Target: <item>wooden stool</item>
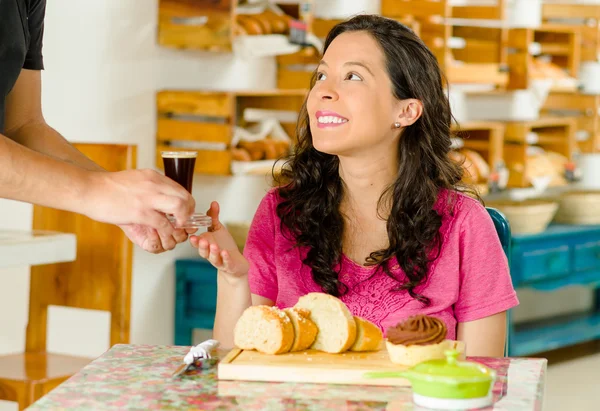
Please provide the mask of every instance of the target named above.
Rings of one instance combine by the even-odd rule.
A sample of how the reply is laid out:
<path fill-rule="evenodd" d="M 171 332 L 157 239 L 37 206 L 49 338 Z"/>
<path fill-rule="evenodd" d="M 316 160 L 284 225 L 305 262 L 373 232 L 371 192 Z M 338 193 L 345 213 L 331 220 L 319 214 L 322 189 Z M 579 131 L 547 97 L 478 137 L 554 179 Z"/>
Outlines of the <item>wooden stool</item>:
<path fill-rule="evenodd" d="M 77 258 L 74 262 L 31 267 L 31 274 L 29 308 L 25 353 L 5 356 L 0 356 L 0 399 L 18 402 L 21 411 L 84 367 L 91 359 L 46 353 L 47 321 L 47 311 L 49 305 L 109 311 L 111 315 L 110 345 L 129 342 L 131 279 L 133 245 L 119 227 L 94 221 L 79 214 L 34 206 L 33 229 L 68 232 L 77 234 Z M 75 146 L 103 168 L 113 171 L 135 168 L 136 150 L 135 146 L 94 144 L 82 144 Z"/>

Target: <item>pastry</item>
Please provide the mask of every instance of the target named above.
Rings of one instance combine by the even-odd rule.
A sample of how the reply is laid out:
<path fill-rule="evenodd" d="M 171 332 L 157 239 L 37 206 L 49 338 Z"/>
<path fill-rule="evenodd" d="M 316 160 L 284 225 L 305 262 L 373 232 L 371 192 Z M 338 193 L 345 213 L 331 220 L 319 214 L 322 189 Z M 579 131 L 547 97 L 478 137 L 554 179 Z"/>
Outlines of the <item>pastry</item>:
<path fill-rule="evenodd" d="M 379 350 L 383 342 L 383 337 L 382 332 L 379 327 L 367 320 L 360 317 L 354 316 L 357 329 L 356 338 L 354 344 L 350 347 L 350 351 L 374 351 Z"/>
<path fill-rule="evenodd" d="M 446 339 L 447 329 L 443 321 L 436 318 L 423 315 L 417 315 L 409 318 L 395 326 L 387 330 L 386 346 L 390 359 L 394 363 L 409 366 L 413 366 L 424 361 L 435 359 L 444 359 L 446 350 L 459 348 L 455 342 Z"/>
<path fill-rule="evenodd" d="M 354 318 L 345 304 L 337 298 L 328 294 L 322 293 L 309 293 L 299 298 L 295 307 L 310 310 L 310 319 L 315 323 L 319 330 L 316 338 L 311 347 L 313 349 L 330 353 L 340 353 L 348 350 L 354 343 L 356 338 L 357 328 Z"/>
<path fill-rule="evenodd" d="M 267 354 L 279 354 L 289 352 L 294 342 L 294 328 L 292 322 L 286 313 L 276 307 L 261 305 L 248 307 L 237 322 L 234 331 L 234 343 L 236 347 L 245 350 L 255 350 Z"/>
<path fill-rule="evenodd" d="M 293 308 L 287 308 L 283 311 L 288 315 L 292 323 L 294 331 L 294 340 L 290 352 L 295 352 L 308 349 L 314 343 L 318 330 L 318 329 L 314 322 L 310 320 L 310 313 L 307 309 Z"/>

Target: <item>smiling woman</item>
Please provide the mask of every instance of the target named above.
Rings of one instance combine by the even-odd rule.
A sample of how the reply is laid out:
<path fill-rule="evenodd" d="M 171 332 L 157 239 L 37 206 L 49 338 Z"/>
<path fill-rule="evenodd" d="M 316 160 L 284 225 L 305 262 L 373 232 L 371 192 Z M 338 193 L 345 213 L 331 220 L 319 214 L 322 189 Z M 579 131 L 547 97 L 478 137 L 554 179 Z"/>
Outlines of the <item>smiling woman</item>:
<path fill-rule="evenodd" d="M 396 21 L 377 16 L 361 15 L 335 26 L 326 38 L 323 58 L 313 78 L 310 93 L 300 114 L 296 150 L 280 175 L 286 183 L 268 193 L 260 204 L 249 232 L 243 256 L 231 244 L 230 235 L 219 225 L 216 204 L 209 211 L 216 222 L 211 232 L 193 240 L 199 251 L 219 269 L 219 290 L 214 337 L 230 345 L 232 328 L 248 304 L 276 305 L 282 308 L 293 306 L 302 295 L 321 291 L 341 298 L 353 315 L 369 320 L 385 331 L 412 315 L 423 314 L 439 318 L 447 326 L 448 338 L 465 340 L 468 355 L 501 356 L 505 345 L 505 311 L 518 304 L 505 256 L 493 224 L 483 205 L 462 192 L 472 190 L 461 185 L 462 169 L 448 158 L 451 146 L 451 113 L 437 59 L 412 31 Z"/>

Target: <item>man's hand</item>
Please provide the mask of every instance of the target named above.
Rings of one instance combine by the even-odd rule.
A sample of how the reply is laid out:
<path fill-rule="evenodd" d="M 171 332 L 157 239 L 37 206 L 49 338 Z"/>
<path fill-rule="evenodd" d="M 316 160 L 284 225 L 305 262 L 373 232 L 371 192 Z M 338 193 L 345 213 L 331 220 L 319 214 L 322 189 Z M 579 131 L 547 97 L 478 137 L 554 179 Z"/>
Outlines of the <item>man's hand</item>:
<path fill-rule="evenodd" d="M 156 254 L 174 249 L 177 244 L 185 241 L 188 239 L 188 235 L 195 233 L 198 229 L 175 229 L 171 235 L 167 234 L 161 234 L 156 230 L 148 226 L 133 224 L 129 225 L 121 225 L 120 227 L 132 242 L 146 251 L 152 253 Z"/>
<path fill-rule="evenodd" d="M 195 201 L 191 194 L 180 185 L 172 180 L 152 170 L 127 170 L 118 172 L 89 172 L 90 180 L 85 191 L 81 196 L 82 209 L 86 210 L 85 214 L 95 220 L 119 225 L 134 224 L 149 226 L 159 231 L 164 239 L 174 234 L 174 229 L 165 214 L 170 214 L 174 215 L 178 224 L 184 224 L 195 211 Z"/>

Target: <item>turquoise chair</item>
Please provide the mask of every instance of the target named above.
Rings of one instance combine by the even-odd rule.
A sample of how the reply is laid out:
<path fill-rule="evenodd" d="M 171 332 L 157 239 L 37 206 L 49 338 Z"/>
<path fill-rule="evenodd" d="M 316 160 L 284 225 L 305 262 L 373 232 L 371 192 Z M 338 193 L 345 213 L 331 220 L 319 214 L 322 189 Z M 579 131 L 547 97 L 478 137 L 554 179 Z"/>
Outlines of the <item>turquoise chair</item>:
<path fill-rule="evenodd" d="M 502 246 L 507 258 L 509 266 L 510 268 L 510 256 L 511 236 L 511 232 L 509 223 L 505 216 L 499 210 L 489 207 L 486 208 L 493 222 L 499 237 Z M 507 326 L 506 333 L 505 356 L 509 356 L 509 349 L 511 337 L 511 313 L 509 309 L 507 313 Z"/>

